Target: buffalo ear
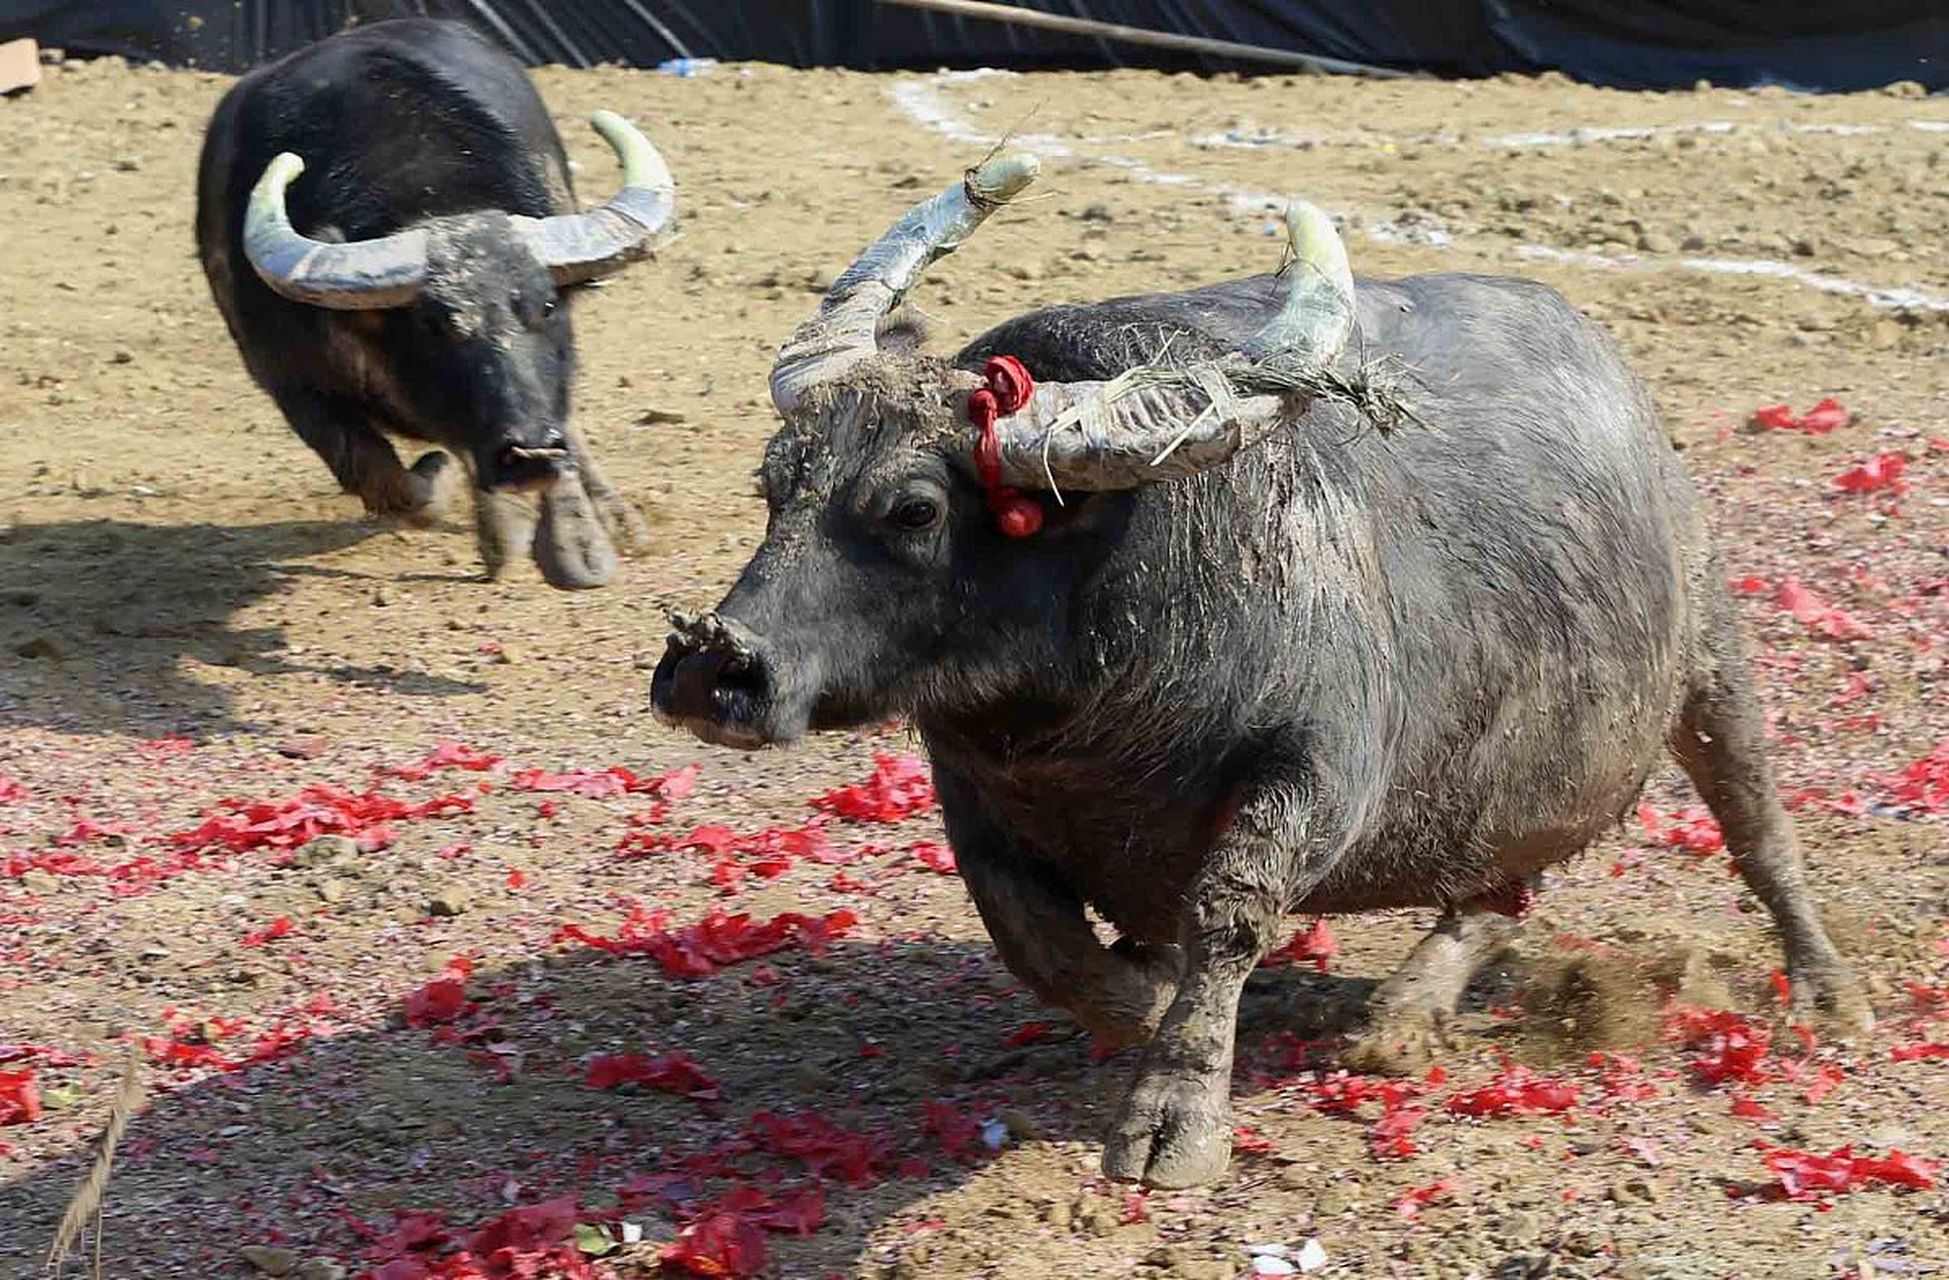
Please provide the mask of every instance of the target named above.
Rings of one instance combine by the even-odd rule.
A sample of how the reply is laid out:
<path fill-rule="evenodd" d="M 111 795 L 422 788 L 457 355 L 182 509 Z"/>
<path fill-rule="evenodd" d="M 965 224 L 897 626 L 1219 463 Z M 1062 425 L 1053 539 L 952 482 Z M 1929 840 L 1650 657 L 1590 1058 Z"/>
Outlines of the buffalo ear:
<path fill-rule="evenodd" d="M 880 352 L 897 357 L 913 357 L 921 353 L 932 336 L 927 320 L 911 304 L 901 306 L 879 320 L 875 328 L 876 346 Z"/>

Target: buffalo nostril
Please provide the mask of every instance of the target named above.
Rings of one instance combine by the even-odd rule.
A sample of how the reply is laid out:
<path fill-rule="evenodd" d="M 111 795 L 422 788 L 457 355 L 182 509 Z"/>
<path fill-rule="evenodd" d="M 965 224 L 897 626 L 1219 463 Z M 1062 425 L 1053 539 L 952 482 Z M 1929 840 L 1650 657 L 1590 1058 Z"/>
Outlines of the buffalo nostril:
<path fill-rule="evenodd" d="M 666 716 L 722 723 L 747 721 L 759 715 L 771 694 L 770 680 L 760 659 L 710 650 L 699 651 L 674 641 L 667 648 L 652 680 L 652 702 Z"/>
<path fill-rule="evenodd" d="M 541 444 L 505 443 L 491 455 L 489 487 L 520 488 L 550 482 L 569 466 L 569 452 L 560 435 L 550 435 Z"/>
<path fill-rule="evenodd" d="M 726 657 L 716 674 L 716 695 L 720 701 L 729 696 L 741 696 L 754 701 L 761 701 L 770 694 L 770 682 L 764 665 L 755 659 L 735 655 Z"/>

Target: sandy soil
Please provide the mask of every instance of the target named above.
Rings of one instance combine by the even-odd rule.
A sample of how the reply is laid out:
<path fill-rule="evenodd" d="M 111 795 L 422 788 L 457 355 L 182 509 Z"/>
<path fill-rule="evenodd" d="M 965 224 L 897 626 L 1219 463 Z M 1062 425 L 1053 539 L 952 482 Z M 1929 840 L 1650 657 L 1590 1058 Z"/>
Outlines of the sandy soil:
<path fill-rule="evenodd" d="M 1620 94 L 1526 79 L 1465 85 L 1098 75 L 890 77 L 726 67 L 697 80 L 615 71 L 538 75 L 595 197 L 612 171 L 580 117 L 607 105 L 647 127 L 680 177 L 685 237 L 581 306 L 581 419 L 615 478 L 650 514 L 656 542 L 609 590 L 568 597 L 533 578 L 480 583 L 467 528 L 401 533 L 364 521 L 244 374 L 194 263 L 189 225 L 196 146 L 222 78 L 101 63 L 59 67 L 0 122 L 0 904 L 0 1085 L 32 1070 L 42 1113 L 30 1122 L 0 1087 L 0 1276 L 34 1274 L 136 1042 L 150 1098 L 125 1137 L 106 1203 L 110 1276 L 247 1275 L 239 1250 L 316 1280 L 382 1262 L 395 1210 L 426 1209 L 459 1228 L 552 1196 L 577 1196 L 582 1220 L 639 1223 L 646 1239 L 600 1264 L 642 1274 L 702 1202 L 744 1184 L 778 1200 L 825 1172 L 820 1225 L 767 1234 L 774 1275 L 1236 1275 L 1249 1245 L 1324 1246 L 1328 1275 L 1746 1277 L 1914 1275 L 1949 1268 L 1945 1191 L 1871 1185 L 1796 1201 L 1778 1196 L 1779 1149 L 1949 1158 L 1949 1062 L 1894 1051 L 1949 1039 L 1949 871 L 1939 789 L 1893 779 L 1948 737 L 1949 590 L 1949 105 L 1896 92 L 1814 100 L 1761 93 Z M 1725 1084 L 1664 1029 L 1663 999 L 1733 1008 L 1770 1030 L 1777 948 L 1719 852 L 1686 850 L 1689 797 L 1672 774 L 1648 789 L 1651 815 L 1553 877 L 1520 955 L 1475 994 L 1443 1084 L 1337 1115 L 1321 1092 L 1345 1013 L 1426 923 L 1409 914 L 1338 921 L 1332 970 L 1267 969 L 1250 990 L 1237 1106 L 1257 1138 L 1217 1188 L 1134 1200 L 1094 1178 L 1095 1138 L 1126 1076 L 1008 981 L 953 879 L 928 867 L 933 818 L 806 828 L 809 800 L 915 748 L 899 734 L 834 737 L 787 756 L 716 753 L 658 728 L 645 709 L 666 606 L 715 600 L 763 529 L 749 474 L 772 423 L 763 383 L 774 347 L 856 248 L 1009 130 L 1048 155 L 1047 195 L 1000 219 L 916 293 L 948 344 L 1028 305 L 1202 282 L 1269 267 L 1268 202 L 1294 191 L 1344 215 L 1359 271 L 1520 271 L 1549 281 L 1610 326 L 1643 370 L 1699 478 L 1746 596 L 1785 781 L 1798 794 L 1817 884 L 1875 992 L 1883 1026 L 1864 1044 L 1808 1047 L 1788 1030 Z M 858 914 L 844 937 L 692 979 L 558 937 L 566 922 L 612 938 L 634 903 L 688 926 L 712 910 Z M 314 782 L 472 806 L 362 832 L 380 850 L 204 852 L 179 839 L 223 801 L 286 801 Z M 681 1050 L 722 1083 L 717 1102 L 582 1083 L 589 1055 Z M 1574 1110 L 1483 1119 L 1463 1114 L 1509 1056 L 1575 1088 Z M 711 880 L 760 857 L 617 846 L 705 825 L 798 832 L 732 893 Z M 582 796 L 520 771 L 626 766 L 645 777 L 696 763 L 693 793 Z M 1737 431 L 1753 407 L 1836 396 L 1859 416 L 1832 435 Z M 1839 492 L 1832 481 L 1870 456 L 1905 452 L 1907 494 Z M 1372 1129 L 1383 1107 L 1429 1107 L 1408 1158 L 1377 1157 Z M 761 1112 L 823 1115 L 869 1144 L 789 1140 L 750 1118 Z M 387 775 L 456 740 L 502 759 L 492 770 Z M 473 958 L 465 1011 L 423 993 L 457 954 Z M 1791 579 L 1865 629 L 1779 599 Z M 1599 1047 L 1628 1052 L 1643 1070 L 1586 1062 Z"/>

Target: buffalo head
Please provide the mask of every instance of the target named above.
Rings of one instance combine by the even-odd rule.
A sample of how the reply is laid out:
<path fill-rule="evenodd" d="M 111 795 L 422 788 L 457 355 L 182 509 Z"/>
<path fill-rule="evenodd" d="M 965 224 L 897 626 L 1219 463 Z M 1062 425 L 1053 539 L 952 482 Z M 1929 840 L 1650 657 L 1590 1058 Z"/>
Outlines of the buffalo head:
<path fill-rule="evenodd" d="M 352 333 L 381 353 L 368 361 L 376 394 L 397 404 L 401 420 L 444 427 L 442 441 L 468 455 L 483 490 L 544 487 L 572 465 L 566 434 L 574 343 L 562 292 L 645 258 L 674 211 L 675 187 L 662 157 L 643 135 L 618 115 L 598 112 L 591 123 L 617 153 L 624 169 L 623 187 L 606 205 L 584 212 L 536 218 L 489 210 L 426 219 L 392 235 L 347 243 L 312 239 L 295 229 L 286 208 L 286 190 L 305 170 L 304 160 L 289 151 L 274 157 L 252 191 L 244 227 L 244 249 L 259 278 L 286 299 L 339 311 L 370 313 L 372 321 Z"/>
<path fill-rule="evenodd" d="M 1016 708 L 1033 707 L 1039 689 L 1057 706 L 1075 647 L 1066 642 L 1067 601 L 1127 520 L 1133 490 L 1214 466 L 1304 410 L 1309 377 L 1334 364 L 1352 327 L 1353 292 L 1345 251 L 1326 216 L 1298 202 L 1287 217 L 1292 255 L 1275 315 L 1237 349 L 1200 362 L 1133 368 L 1108 381 L 1031 383 L 1019 363 L 995 360 L 983 375 L 883 343 L 887 318 L 929 263 L 949 252 L 1035 178 L 1035 157 L 1003 153 L 908 213 L 837 279 L 818 311 L 785 342 L 771 375 L 771 395 L 785 422 L 768 447 L 761 475 L 770 515 L 766 539 L 722 604 L 702 616 L 679 615 L 652 685 L 657 713 L 710 741 L 747 749 L 906 713 L 977 707 L 1008 691 Z"/>

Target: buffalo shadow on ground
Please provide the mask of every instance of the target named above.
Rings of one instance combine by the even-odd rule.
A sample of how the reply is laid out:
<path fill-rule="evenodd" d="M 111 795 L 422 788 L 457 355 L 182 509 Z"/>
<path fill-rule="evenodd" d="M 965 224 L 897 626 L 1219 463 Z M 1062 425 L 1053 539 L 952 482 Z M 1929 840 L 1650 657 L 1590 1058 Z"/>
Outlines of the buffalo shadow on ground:
<path fill-rule="evenodd" d="M 29 723 L 71 733 L 201 738 L 249 726 L 236 718 L 227 689 L 184 672 L 184 661 L 263 674 L 309 672 L 406 696 L 439 696 L 480 691 L 469 683 L 384 667 L 310 666 L 284 653 L 286 639 L 280 627 L 233 628 L 233 615 L 286 589 L 292 577 L 337 572 L 302 560 L 350 547 L 382 531 L 370 520 L 311 520 L 238 525 L 154 524 L 106 519 L 16 525 L 0 546 L 0 722 Z"/>
<path fill-rule="evenodd" d="M 522 1202 L 573 1191 L 598 1204 L 633 1175 L 652 1174 L 742 1132 L 754 1112 L 813 1113 L 886 1143 L 887 1165 L 869 1186 L 826 1178 L 827 1221 L 810 1236 L 771 1235 L 772 1275 L 875 1274 L 868 1238 L 877 1226 L 962 1183 L 988 1154 L 954 1160 L 925 1128 L 929 1103 L 945 1103 L 963 1117 L 1030 1116 L 1034 1127 L 1010 1145 L 1072 1139 L 1094 1145 L 1130 1077 L 1132 1054 L 1098 1062 L 1068 1021 L 1016 987 L 987 944 L 913 938 L 876 944 L 836 941 L 818 955 L 790 951 L 704 979 L 669 979 L 650 961 L 578 948 L 474 973 L 466 988 L 480 1008 L 455 1025 L 467 1042 L 452 1043 L 393 1014 L 384 1025 L 312 1037 L 286 1057 L 155 1094 L 129 1127 L 107 1196 L 107 1273 L 121 1279 L 251 1274 L 235 1259 L 238 1246 L 282 1239 L 300 1253 L 356 1253 L 348 1215 L 389 1226 L 392 1209 L 433 1209 L 467 1225 L 497 1214 L 512 1181 Z M 1276 1045 L 1341 1029 L 1373 984 L 1287 969 L 1256 974 L 1247 994 L 1241 1063 Z M 33 1275 L 88 1156 L 79 1150 L 0 1185 L 0 1275 Z M 591 1053 L 685 1051 L 722 1083 L 722 1101 L 707 1105 L 657 1091 L 588 1089 L 580 1073 Z M 739 1160 L 757 1179 L 792 1188 L 812 1180 L 803 1162 L 771 1153 Z M 677 1222 L 654 1205 L 630 1213 L 656 1239 L 669 1239 Z M 119 1067 L 109 1060 L 80 1073 L 84 1089 L 111 1092 Z M 1034 1205 L 985 1209 L 1015 1216 L 999 1231 L 1034 1228 Z M 1017 1044 L 1025 1024 L 1048 1023 L 1040 1038 Z M 897 1168 L 910 1155 L 927 1161 L 926 1176 Z M 502 1061 L 516 1063 L 512 1080 L 496 1081 Z M 716 1194 L 728 1184 L 698 1183 L 695 1194 Z M 1256 1091 L 1242 1072 L 1237 1095 Z M 290 986 L 293 1005 L 312 993 Z"/>

